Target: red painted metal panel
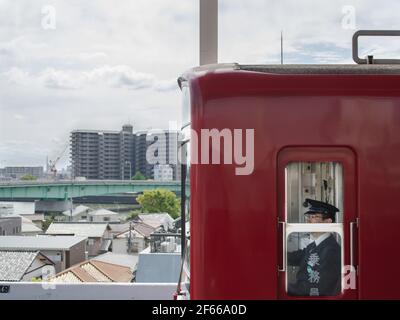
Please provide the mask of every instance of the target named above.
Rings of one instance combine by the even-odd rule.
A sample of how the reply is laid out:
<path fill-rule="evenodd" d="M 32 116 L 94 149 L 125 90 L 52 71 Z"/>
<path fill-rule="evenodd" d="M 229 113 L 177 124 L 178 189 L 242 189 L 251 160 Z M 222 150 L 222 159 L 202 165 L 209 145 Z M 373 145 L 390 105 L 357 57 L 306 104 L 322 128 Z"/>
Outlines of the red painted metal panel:
<path fill-rule="evenodd" d="M 353 150 L 357 163 L 355 176 L 358 192 L 357 201 L 360 220 L 359 239 L 359 297 L 363 299 L 374 298 L 399 298 L 400 279 L 396 274 L 396 267 L 400 262 L 398 245 L 400 238 L 400 215 L 395 202 L 400 192 L 400 76 L 394 75 L 282 75 L 240 71 L 196 74 L 189 80 L 192 99 L 192 128 L 198 132 L 203 128 L 255 129 L 255 168 L 253 174 L 248 176 L 235 176 L 235 165 L 192 165 L 191 176 L 191 298 L 198 299 L 278 299 L 278 276 L 277 272 L 278 234 L 276 219 L 278 214 L 277 193 L 277 159 L 279 150 L 289 146 L 345 147 Z"/>

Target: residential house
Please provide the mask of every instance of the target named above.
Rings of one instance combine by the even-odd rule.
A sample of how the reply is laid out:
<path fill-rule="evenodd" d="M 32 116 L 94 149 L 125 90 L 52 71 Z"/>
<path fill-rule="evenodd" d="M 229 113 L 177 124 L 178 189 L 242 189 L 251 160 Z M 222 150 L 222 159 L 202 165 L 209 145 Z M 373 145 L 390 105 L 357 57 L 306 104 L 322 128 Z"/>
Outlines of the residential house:
<path fill-rule="evenodd" d="M 45 220 L 44 214 L 19 214 L 21 217 L 26 218 L 33 222 L 39 229 L 43 229 L 43 223 Z"/>
<path fill-rule="evenodd" d="M 66 270 L 58 274 L 52 279 L 50 279 L 50 282 L 74 283 L 95 282 L 125 282 L 130 283 L 133 279 L 133 273 L 129 267 L 96 260 L 88 260 L 90 261 L 85 261 Z"/>
<path fill-rule="evenodd" d="M 71 211 L 72 210 L 67 210 L 63 212 L 63 216 L 64 214 L 67 218 L 67 221 L 76 222 L 86 221 L 88 220 L 89 212 L 93 211 L 88 207 L 83 205 L 79 205 L 74 209 Z"/>
<path fill-rule="evenodd" d="M 0 282 L 5 281 L 9 282 L 14 281 L 31 281 L 36 278 L 41 278 L 47 271 L 43 269 L 47 266 L 53 267 L 54 263 L 47 257 L 39 251 L 8 251 L 0 250 Z"/>
<path fill-rule="evenodd" d="M 75 264 L 79 263 L 85 260 L 86 242 L 87 238 L 78 236 L 2 236 L 0 242 L 0 251 L 38 251 L 52 261 L 57 273 Z"/>
<path fill-rule="evenodd" d="M 88 218 L 90 222 L 118 222 L 120 221 L 118 213 L 105 209 L 100 209 L 89 213 L 89 217 Z"/>
<path fill-rule="evenodd" d="M 129 230 L 130 226 L 130 222 L 125 222 L 127 223 L 109 223 L 110 231 L 109 230 L 111 238 L 114 238 L 115 236 L 120 234 Z"/>
<path fill-rule="evenodd" d="M 150 235 L 158 229 L 153 227 L 142 222 L 131 222 L 131 228 L 119 234 L 114 236 L 113 241 L 113 252 L 116 253 L 126 254 L 127 253 L 136 253 L 140 252 L 145 249 L 148 245 L 150 239 Z"/>
<path fill-rule="evenodd" d="M 38 235 L 43 233 L 43 231 L 41 228 L 37 227 L 35 223 L 34 223 L 29 219 L 21 216 L 22 221 L 21 230 L 21 235 L 26 236 L 33 236 Z"/>
<path fill-rule="evenodd" d="M 53 222 L 49 227 L 46 232 L 46 234 L 51 235 L 73 235 L 87 238 L 87 246 L 88 257 L 93 257 L 105 252 L 109 251 L 112 241 L 109 233 L 110 227 L 105 223 L 76 222 Z"/>
<path fill-rule="evenodd" d="M 174 219 L 167 213 L 150 213 L 148 214 L 142 214 L 138 215 L 138 221 L 140 221 L 157 229 L 161 227 L 163 227 L 165 231 L 168 231 L 174 227 Z"/>

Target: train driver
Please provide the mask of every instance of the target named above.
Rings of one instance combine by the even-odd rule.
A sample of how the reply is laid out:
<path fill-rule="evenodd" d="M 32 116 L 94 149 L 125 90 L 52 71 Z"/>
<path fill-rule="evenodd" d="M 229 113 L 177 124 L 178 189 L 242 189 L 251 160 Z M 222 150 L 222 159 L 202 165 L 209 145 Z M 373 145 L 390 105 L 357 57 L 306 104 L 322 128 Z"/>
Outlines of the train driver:
<path fill-rule="evenodd" d="M 288 252 L 288 265 L 297 266 L 299 267 L 296 277 L 296 282 L 288 284 L 288 294 L 298 296 L 334 296 L 340 293 L 341 287 L 341 251 L 340 246 L 332 233 L 321 233 L 311 233 L 311 238 L 312 242 L 304 249 L 292 252 Z M 310 208 L 305 213 L 306 223 L 333 223 L 336 221 L 335 216 L 339 209 L 332 205 L 319 201 L 310 199 L 306 199 L 304 205 Z"/>

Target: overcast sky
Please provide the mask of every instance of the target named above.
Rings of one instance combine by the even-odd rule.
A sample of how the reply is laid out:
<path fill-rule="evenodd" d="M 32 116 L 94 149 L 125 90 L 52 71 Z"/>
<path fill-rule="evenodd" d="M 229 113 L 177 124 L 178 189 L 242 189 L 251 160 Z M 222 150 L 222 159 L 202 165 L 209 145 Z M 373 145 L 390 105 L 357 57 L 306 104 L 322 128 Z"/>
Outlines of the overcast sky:
<path fill-rule="evenodd" d="M 150 128 L 167 128 L 170 120 L 180 121 L 180 92 L 176 84 L 176 78 L 187 69 L 198 65 L 198 0 L 45 0 L 0 0 L 0 167 L 16 165 L 45 165 L 46 156 L 55 159 L 68 143 L 70 132 L 75 129 L 94 129 L 119 130 L 124 123 L 132 123 L 135 131 Z M 400 29 L 400 0 L 350 0 L 346 1 L 336 0 L 220 0 L 219 62 L 260 63 L 280 63 L 280 30 L 284 31 L 285 63 L 351 63 L 351 37 L 356 29 Z M 400 40 L 386 39 L 381 41 L 362 42 L 361 54 L 372 53 L 380 57 L 400 57 Z M 64 154 L 59 169 L 68 163 L 68 153 Z"/>

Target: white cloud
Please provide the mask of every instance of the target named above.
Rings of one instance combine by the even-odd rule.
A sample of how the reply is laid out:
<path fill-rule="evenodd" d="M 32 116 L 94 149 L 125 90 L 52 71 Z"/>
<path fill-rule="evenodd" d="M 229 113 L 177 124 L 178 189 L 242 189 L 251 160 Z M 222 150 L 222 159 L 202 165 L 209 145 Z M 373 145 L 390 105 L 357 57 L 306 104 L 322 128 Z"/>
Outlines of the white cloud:
<path fill-rule="evenodd" d="M 167 91 L 176 89 L 177 85 L 175 80 L 158 80 L 155 75 L 139 72 L 128 66 L 124 65 L 113 66 L 105 65 L 88 71 L 56 70 L 52 68 L 48 68 L 36 74 L 29 73 L 28 71 L 15 67 L 1 74 L 0 75 L 14 84 L 26 86 L 38 85 L 53 89 L 80 89 L 87 86 L 107 86 L 115 88 L 124 88 L 132 90 L 149 89 L 153 89 L 157 91 Z"/>
<path fill-rule="evenodd" d="M 0 0 L 0 118 L 0 161 L 7 160 L 7 164 L 29 164 L 57 154 L 56 141 L 68 141 L 69 131 L 78 128 L 118 130 L 125 121 L 131 121 L 137 130 L 148 128 L 167 128 L 169 120 L 180 119 L 180 95 L 175 79 L 187 69 L 198 64 L 198 0 L 127 0 L 116 3 L 111 0 L 82 1 L 76 0 L 52 0 L 50 4 L 57 10 L 56 30 L 44 30 L 41 26 L 41 7 L 50 3 L 45 0 Z M 400 11 L 400 0 L 381 0 L 378 6 L 376 0 L 281 0 L 220 0 L 219 62 L 259 63 L 278 63 L 280 55 L 280 30 L 284 33 L 285 63 L 351 63 L 351 37 L 354 31 L 342 28 L 343 6 L 350 5 L 355 7 L 357 29 L 400 29 L 400 21 L 395 13 Z M 390 51 L 393 56 L 400 56 L 400 48 L 395 41 L 383 44 L 374 40 L 360 47 L 360 56 L 372 52 L 378 57 Z M 15 141 L 4 149 L 1 145 L 4 141 Z"/>
<path fill-rule="evenodd" d="M 19 114 L 15 114 L 14 113 L 13 118 L 17 120 L 21 120 L 25 118 L 21 115 Z"/>

